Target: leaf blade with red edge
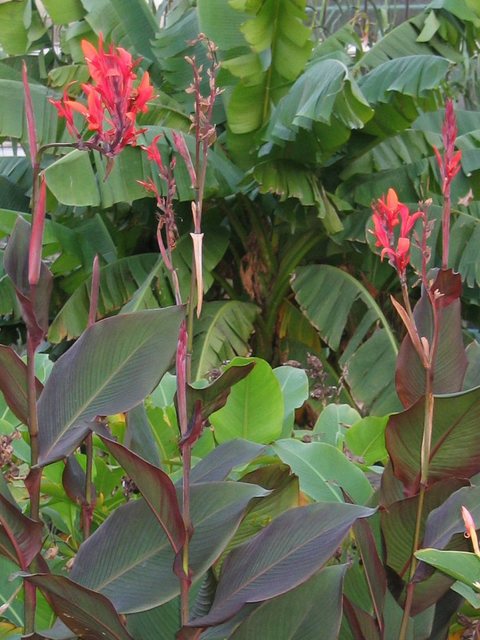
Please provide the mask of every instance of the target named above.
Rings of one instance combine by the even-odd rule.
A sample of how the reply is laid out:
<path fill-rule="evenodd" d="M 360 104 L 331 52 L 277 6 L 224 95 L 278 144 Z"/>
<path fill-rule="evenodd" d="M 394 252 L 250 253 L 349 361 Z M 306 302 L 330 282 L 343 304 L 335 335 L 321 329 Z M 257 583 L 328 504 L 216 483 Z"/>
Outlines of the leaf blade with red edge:
<path fill-rule="evenodd" d="M 179 592 L 179 580 L 172 570 L 175 554 L 162 528 L 144 499 L 130 501 L 118 508 L 105 521 L 80 547 L 71 574 L 72 579 L 107 596 L 121 613 L 133 613 L 153 608 L 174 598 Z M 270 493 L 257 485 L 237 482 L 214 482 L 191 485 L 191 517 L 194 529 L 189 549 L 192 578 L 194 584 L 221 554 L 236 530 L 250 501 L 255 498 L 261 498 Z"/>
<path fill-rule="evenodd" d="M 354 522 L 359 518 L 373 515 L 375 509 L 342 503 L 319 503 L 289 510 L 277 518 L 251 540 L 232 552 L 225 562 L 218 585 L 215 600 L 208 615 L 189 621 L 188 627 L 205 627 L 217 625 L 236 614 L 245 603 L 264 601 L 287 592 L 306 581 L 328 561 L 340 544 Z"/>
<path fill-rule="evenodd" d="M 206 386 L 199 386 L 198 382 L 191 385 L 187 385 L 187 399 L 188 415 L 192 415 L 196 402 L 200 399 L 202 407 L 202 419 L 207 419 L 210 415 L 224 406 L 230 393 L 232 386 L 247 376 L 254 367 L 256 362 L 245 358 L 235 357 L 222 372 L 220 376 Z"/>
<path fill-rule="evenodd" d="M 0 390 L 3 394 L 6 402 L 11 410 L 20 421 L 24 424 L 28 424 L 27 376 L 27 366 L 11 347 L 0 344 Z M 43 388 L 42 383 L 35 377 L 37 399 Z"/>
<path fill-rule="evenodd" d="M 363 519 L 359 519 L 353 526 L 353 530 L 357 546 L 364 566 L 365 576 L 367 582 L 374 611 L 379 628 L 383 631 L 384 626 L 383 621 L 383 615 L 385 596 L 387 589 L 387 578 L 384 564 L 380 558 L 375 539 L 369 522 Z"/>
<path fill-rule="evenodd" d="M 480 387 L 465 392 L 435 397 L 434 404 L 432 437 L 428 481 L 429 485 L 442 479 L 450 477 L 458 477 L 469 478 L 480 471 L 480 440 L 478 436 L 478 425 L 480 421 Z M 403 484 L 408 495 L 414 495 L 418 490 L 420 479 L 420 454 L 422 445 L 425 401 L 423 397 L 408 409 L 390 417 L 386 430 L 386 444 L 393 466 L 394 474 Z"/>
<path fill-rule="evenodd" d="M 425 533 L 422 546 L 443 549 L 447 547 L 452 538 L 456 534 L 463 534 L 465 530 L 465 526 L 463 520 L 460 516 L 462 506 L 465 506 L 470 512 L 475 522 L 480 522 L 480 486 L 466 486 L 451 494 L 445 501 L 429 514 L 425 527 Z M 465 539 L 466 549 L 468 550 L 470 543 Z"/>
<path fill-rule="evenodd" d="M 55 612 L 68 627 L 79 637 L 87 637 L 91 640 L 133 640 L 112 604 L 105 596 L 84 587 L 63 576 L 49 574 L 47 575 L 37 574 L 24 578 L 29 582 L 38 587 L 46 597 Z"/>
<path fill-rule="evenodd" d="M 35 293 L 33 298 L 28 278 L 31 229 L 31 225 L 19 216 L 4 253 L 4 268 L 14 285 L 21 308 L 23 318 L 31 337 L 38 346 L 49 328 L 49 304 L 53 283 L 53 277 L 46 265 L 42 262 L 40 268 L 40 275 L 38 283 L 35 288 Z"/>
<path fill-rule="evenodd" d="M 390 567 L 402 578 L 406 579 L 411 560 L 415 528 L 417 520 L 417 515 L 419 496 L 417 495 L 392 503 L 380 513 L 383 538 L 385 544 L 386 564 Z M 429 513 L 438 507 L 453 493 L 465 485 L 468 481 L 450 478 L 437 483 L 425 491 L 420 529 L 420 535 L 423 536 L 426 521 Z"/>
<path fill-rule="evenodd" d="M 433 376 L 433 393 L 438 394 L 454 393 L 461 390 L 468 363 L 463 341 L 460 298 L 461 294 L 461 277 L 450 270 L 441 270 L 431 285 L 439 328 L 438 343 L 434 361 Z M 397 392 L 404 406 L 409 407 L 425 394 L 425 369 L 421 362 L 410 335 L 406 335 L 399 349 L 395 379 Z M 428 293 L 424 290 L 413 312 L 418 332 L 427 339 L 428 343 L 432 346 L 434 328 L 432 308 Z"/>
<path fill-rule="evenodd" d="M 231 636 L 231 640 L 248 640 L 252 638 L 259 638 L 266 640 L 318 640 L 320 628 L 322 640 L 337 640 L 342 616 L 342 594 L 343 580 L 348 565 L 335 565 L 324 569 L 295 589 L 263 603 L 250 614 L 245 621 L 240 623 Z"/>
<path fill-rule="evenodd" d="M 90 429 L 89 423 L 98 415 L 110 415 L 132 409 L 149 394 L 169 367 L 175 351 L 178 329 L 184 314 L 182 307 L 171 307 L 119 315 L 99 321 L 87 329 L 72 347 L 55 362 L 38 403 L 39 437 L 39 464 L 43 466 L 70 454 L 83 439 Z"/>
<path fill-rule="evenodd" d="M 149 506 L 165 532 L 175 553 L 179 553 L 186 541 L 186 532 L 174 484 L 166 473 L 156 467 L 122 445 L 101 435 L 101 440 L 133 481 Z"/>
<path fill-rule="evenodd" d="M 42 548 L 42 535 L 43 527 L 41 523 L 33 520 L 24 515 L 15 505 L 2 495 L 0 495 L 0 523 L 2 526 L 0 540 L 0 551 L 15 562 L 25 571 L 32 561 Z M 11 557 L 12 549 L 15 554 L 15 558 Z M 8 546 L 7 539 L 10 543 Z"/>

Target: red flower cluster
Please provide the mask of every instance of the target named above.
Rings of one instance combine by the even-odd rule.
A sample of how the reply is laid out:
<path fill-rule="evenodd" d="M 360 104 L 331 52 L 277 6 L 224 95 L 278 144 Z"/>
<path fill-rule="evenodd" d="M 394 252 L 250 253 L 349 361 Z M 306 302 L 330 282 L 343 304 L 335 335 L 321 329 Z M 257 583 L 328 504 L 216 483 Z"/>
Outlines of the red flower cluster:
<path fill-rule="evenodd" d="M 104 50 L 102 37 L 100 35 L 98 51 L 89 41 L 82 40 L 82 48 L 93 82 L 92 84 L 83 84 L 82 88 L 88 98 L 86 105 L 69 98 L 67 90 L 61 100 L 50 100 L 57 110 L 60 116 L 65 118 L 67 127 L 71 135 L 77 139 L 80 148 L 93 148 L 110 157 L 115 157 L 126 145 L 135 145 L 138 135 L 144 131 L 135 129 L 136 113 L 147 111 L 147 102 L 152 98 L 154 91 L 150 81 L 148 72 L 145 72 L 138 86 L 134 86 L 136 75 L 134 71 L 141 60 L 133 61 L 132 57 L 125 49 L 111 45 L 108 51 Z M 88 129 L 95 133 L 88 140 L 84 141 L 74 121 L 74 112 L 81 114 L 88 125 Z"/>
<path fill-rule="evenodd" d="M 388 192 L 386 198 L 379 199 L 372 205 L 373 211 L 374 234 L 377 247 L 382 247 L 381 256 L 382 260 L 387 254 L 390 263 L 397 271 L 402 280 L 405 276 L 406 268 L 410 260 L 410 235 L 416 220 L 424 215 L 420 210 L 411 214 L 407 206 L 399 201 L 395 190 L 391 188 Z M 396 239 L 395 228 L 399 225 L 398 236 Z"/>
<path fill-rule="evenodd" d="M 443 158 L 435 146 L 433 147 L 437 160 L 439 166 L 442 179 L 442 189 L 444 193 L 448 190 L 453 179 L 459 171 L 461 166 L 460 164 L 462 152 L 460 151 L 455 152 L 455 143 L 458 131 L 456 123 L 456 119 L 452 99 L 446 101 L 445 117 L 442 129 L 442 137 L 444 148 Z"/>
<path fill-rule="evenodd" d="M 141 147 L 147 154 L 148 159 L 157 166 L 159 176 L 167 184 L 167 192 L 166 197 L 162 196 L 156 184 L 152 178 L 145 181 L 136 181 L 141 185 L 156 196 L 158 208 L 162 211 L 165 216 L 174 219 L 173 202 L 176 192 L 176 185 L 174 176 L 174 172 L 176 161 L 173 157 L 168 166 L 164 163 L 158 146 L 158 142 L 162 135 L 157 135 L 148 147 Z"/>

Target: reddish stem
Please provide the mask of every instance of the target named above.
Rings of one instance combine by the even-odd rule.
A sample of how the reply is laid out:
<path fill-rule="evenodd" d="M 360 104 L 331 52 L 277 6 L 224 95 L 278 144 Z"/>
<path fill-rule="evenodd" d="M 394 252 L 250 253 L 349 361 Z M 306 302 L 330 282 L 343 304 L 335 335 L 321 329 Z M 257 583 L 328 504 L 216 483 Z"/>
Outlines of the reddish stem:
<path fill-rule="evenodd" d="M 442 227 L 442 269 L 448 269 L 449 253 L 450 225 L 451 209 L 451 192 L 450 183 L 446 182 L 444 186 L 443 195 L 444 200 L 443 204 Z"/>

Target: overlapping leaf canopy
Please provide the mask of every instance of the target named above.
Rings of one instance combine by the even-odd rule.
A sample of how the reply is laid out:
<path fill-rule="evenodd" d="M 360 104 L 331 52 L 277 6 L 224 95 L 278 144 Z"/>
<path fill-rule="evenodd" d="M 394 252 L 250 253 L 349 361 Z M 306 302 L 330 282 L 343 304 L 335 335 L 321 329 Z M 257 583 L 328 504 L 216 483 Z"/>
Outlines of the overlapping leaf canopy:
<path fill-rule="evenodd" d="M 212 223 L 205 247 L 220 247 L 206 262 L 205 281 L 213 299 L 196 331 L 194 375 L 203 375 L 223 359 L 249 353 L 249 340 L 271 340 L 277 314 L 288 287 L 288 279 L 304 254 L 293 249 L 300 232 L 318 235 L 317 261 L 340 267 L 340 255 L 350 253 L 352 266 L 364 275 L 372 291 L 388 283 L 388 267 L 378 269 L 357 252 L 365 246 L 365 215 L 372 201 L 394 185 L 403 201 L 413 203 L 428 196 L 434 198 L 433 217 L 441 186 L 432 146 L 441 147 L 442 106 L 451 76 L 470 100 L 467 57 L 475 54 L 480 28 L 480 14 L 470 1 L 437 0 L 367 46 L 351 23 L 320 39 L 309 19 L 306 0 L 233 0 L 199 0 L 195 9 L 179 4 L 162 23 L 145 1 L 48 0 L 44 5 L 49 18 L 61 32 L 61 55 L 41 66 L 36 50 L 53 46 L 47 20 L 24 0 L 0 3 L 0 43 L 11 57 L 0 61 L 0 137 L 28 145 L 23 108 L 23 93 L 17 56 L 26 55 L 40 142 L 68 141 L 69 136 L 48 99 L 73 82 L 88 79 L 80 44 L 83 37 L 95 42 L 99 34 L 141 57 L 140 71 L 149 70 L 158 94 L 141 120 L 147 143 L 158 133 L 164 161 L 174 154 L 170 128 L 182 129 L 192 152 L 195 144 L 188 131 L 193 96 L 184 93 L 192 78 L 185 54 L 207 64 L 204 46 L 188 44 L 201 30 L 217 43 L 221 71 L 218 79 L 223 92 L 214 113 L 220 140 L 210 153 L 206 192 Z M 105 163 L 99 154 L 65 150 L 45 156 L 50 216 L 43 253 L 52 256 L 58 315 L 48 337 L 54 342 L 79 335 L 86 317 L 91 260 L 99 252 L 102 265 L 101 315 L 171 304 L 172 296 L 163 266 L 150 255 L 154 207 L 137 181 L 149 178 L 152 170 L 139 148 L 129 148 L 117 159 L 107 182 Z M 480 193 L 480 120 L 471 100 L 464 111 L 457 111 L 463 170 L 455 182 L 451 261 L 469 288 L 469 299 L 477 304 L 480 278 L 478 206 L 464 197 Z M 255 308 L 241 290 L 246 281 L 231 280 L 227 267 L 241 222 L 235 223 L 232 203 L 246 194 L 282 237 L 277 247 L 292 246 L 292 255 L 279 256 L 279 285 Z M 347 380 L 357 401 L 380 412 L 395 405 L 382 400 L 382 392 L 363 381 L 359 372 L 373 365 L 372 339 L 384 365 L 393 354 L 388 324 L 369 311 L 358 331 L 351 333 L 346 322 L 342 340 L 329 348 L 339 349 L 339 368 L 348 366 Z M 28 162 L 6 158 L 0 164 L 0 206 L 28 217 Z M 188 173 L 179 157 L 175 170 L 181 235 L 189 230 L 188 200 L 193 196 Z M 0 266 L 1 314 L 17 323 L 18 308 Z M 302 290 L 295 293 L 309 320 L 325 339 L 337 323 L 325 316 L 321 328 L 300 299 Z M 271 308 L 271 317 L 264 318 L 268 338 L 261 336 L 262 306 Z M 299 318 L 290 324 L 291 345 L 299 335 Z M 216 300 L 214 282 L 221 283 L 223 301 Z M 182 254 L 180 262 L 187 280 L 190 266 Z M 241 242 L 248 255 L 248 224 Z M 271 193 L 284 204 L 271 209 Z M 357 306 L 350 298 L 343 303 L 352 302 L 350 319 L 356 317 Z M 0 230 L 10 233 L 14 219 Z M 243 257 L 234 246 L 238 266 Z M 78 84 L 68 89 L 79 94 Z M 336 272 L 336 282 L 346 278 Z M 222 231 L 213 239 L 213 229 Z"/>

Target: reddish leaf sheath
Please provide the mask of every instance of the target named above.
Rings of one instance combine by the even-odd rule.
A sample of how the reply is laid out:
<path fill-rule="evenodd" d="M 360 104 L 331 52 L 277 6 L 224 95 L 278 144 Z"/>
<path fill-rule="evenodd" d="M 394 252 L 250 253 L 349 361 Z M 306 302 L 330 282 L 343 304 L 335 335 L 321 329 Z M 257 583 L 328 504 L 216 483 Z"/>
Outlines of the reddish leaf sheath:
<path fill-rule="evenodd" d="M 37 285 L 40 277 L 42 250 L 42 246 L 46 208 L 46 183 L 43 173 L 40 177 L 40 187 L 38 193 L 38 198 L 35 204 L 32 229 L 29 248 L 29 256 L 28 279 L 31 286 Z"/>

